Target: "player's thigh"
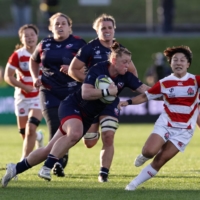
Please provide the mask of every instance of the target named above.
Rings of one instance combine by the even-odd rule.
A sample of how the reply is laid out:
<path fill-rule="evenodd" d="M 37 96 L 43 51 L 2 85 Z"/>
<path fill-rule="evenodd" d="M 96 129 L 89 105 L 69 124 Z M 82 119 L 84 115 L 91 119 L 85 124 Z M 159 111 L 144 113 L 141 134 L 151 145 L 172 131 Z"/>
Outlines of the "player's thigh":
<path fill-rule="evenodd" d="M 29 118 L 34 117 L 40 121 L 41 121 L 43 116 L 42 117 L 42 113 L 41 109 L 30 109 L 29 112 L 28 118 L 29 116 Z"/>
<path fill-rule="evenodd" d="M 95 132 L 95 133 L 99 131 L 99 123 L 98 122 L 94 122 L 90 127 L 88 131 L 86 132 L 90 133 Z"/>
<path fill-rule="evenodd" d="M 76 137 L 74 138 L 78 137 L 80 139 L 83 135 L 83 124 L 81 120 L 76 118 L 72 118 L 67 120 L 62 124 L 62 130 L 64 130 L 68 137 L 73 137 L 71 138 Z"/>

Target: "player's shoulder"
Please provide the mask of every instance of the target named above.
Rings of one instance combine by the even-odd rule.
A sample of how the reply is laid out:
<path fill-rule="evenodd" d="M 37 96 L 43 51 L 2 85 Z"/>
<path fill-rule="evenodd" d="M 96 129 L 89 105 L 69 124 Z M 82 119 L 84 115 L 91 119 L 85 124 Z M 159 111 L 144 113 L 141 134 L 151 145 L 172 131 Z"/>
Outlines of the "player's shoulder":
<path fill-rule="evenodd" d="M 99 62 L 93 65 L 91 68 L 93 71 L 98 71 L 103 73 L 104 71 L 104 74 L 107 70 L 109 65 L 110 64 L 108 60 L 100 62 Z"/>
<path fill-rule="evenodd" d="M 91 40 L 86 44 L 91 47 L 91 48 L 96 46 L 99 45 L 100 45 L 100 43 L 99 38 L 96 38 Z"/>
<path fill-rule="evenodd" d="M 86 44 L 86 42 L 82 37 L 75 35 L 70 35 L 71 39 L 79 42 L 82 42 Z"/>
<path fill-rule="evenodd" d="M 14 51 L 12 55 L 20 57 L 23 56 L 30 56 L 31 54 L 25 49 L 27 48 L 22 47 Z"/>

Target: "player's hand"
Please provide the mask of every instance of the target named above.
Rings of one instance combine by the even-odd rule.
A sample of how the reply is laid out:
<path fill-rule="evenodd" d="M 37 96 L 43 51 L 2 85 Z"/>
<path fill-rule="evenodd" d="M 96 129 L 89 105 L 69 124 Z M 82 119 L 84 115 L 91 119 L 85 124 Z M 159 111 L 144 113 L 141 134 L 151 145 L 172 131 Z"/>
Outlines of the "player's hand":
<path fill-rule="evenodd" d="M 68 71 L 69 65 L 61 65 L 60 70 L 60 72 L 64 72 L 63 73 L 68 75 Z"/>
<path fill-rule="evenodd" d="M 117 107 L 118 107 L 118 108 L 120 111 L 122 107 L 125 107 L 129 105 L 127 101 L 120 101 Z"/>
<path fill-rule="evenodd" d="M 29 85 L 24 85 L 23 90 L 24 91 L 27 93 L 28 93 L 32 92 L 35 88 L 33 86 Z"/>
<path fill-rule="evenodd" d="M 38 79 L 33 80 L 33 85 L 35 88 L 39 88 L 42 84 L 41 79 L 38 78 Z"/>
<path fill-rule="evenodd" d="M 118 90 L 117 86 L 113 83 L 111 83 L 108 88 L 109 94 L 112 96 L 117 96 Z"/>

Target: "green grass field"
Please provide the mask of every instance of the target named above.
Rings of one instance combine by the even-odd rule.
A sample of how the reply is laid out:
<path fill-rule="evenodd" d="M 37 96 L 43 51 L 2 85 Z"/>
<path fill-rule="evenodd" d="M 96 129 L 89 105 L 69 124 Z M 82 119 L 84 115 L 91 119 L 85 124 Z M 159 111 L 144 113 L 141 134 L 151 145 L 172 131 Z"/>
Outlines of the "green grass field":
<path fill-rule="evenodd" d="M 62 178 L 53 177 L 52 182 L 47 182 L 37 177 L 37 173 L 42 164 L 37 166 L 30 170 L 18 176 L 18 181 L 12 180 L 9 184 L 7 188 L 0 188 L 0 200 L 30 200 L 34 199 L 41 200 L 67 199 L 74 200 L 95 200 L 99 199 L 112 200 L 132 199 L 137 200 L 180 200 L 199 199 L 200 195 L 200 155 L 198 154 L 200 147 L 200 130 L 196 129 L 194 137 L 184 153 L 180 153 L 172 160 L 163 167 L 157 176 L 140 186 L 135 192 L 124 191 L 125 186 L 139 173 L 142 167 L 137 168 L 133 166 L 133 160 L 140 152 L 144 142 L 153 128 L 152 124 L 147 125 L 145 124 L 135 125 L 121 124 L 115 139 L 115 155 L 111 169 L 108 183 L 98 183 L 97 179 L 99 168 L 99 152 L 101 148 L 101 140 L 93 149 L 88 149 L 80 142 L 70 150 L 70 159 L 67 168 L 65 169 L 66 177 Z M 16 163 L 20 159 L 21 151 L 22 141 L 17 132 L 17 126 L 0 126 L 0 151 L 1 155 L 0 168 L 0 177 L 2 177 L 5 171 L 5 167 L 6 163 L 12 162 Z M 46 126 L 41 126 L 46 132 L 45 144 L 48 137 Z"/>

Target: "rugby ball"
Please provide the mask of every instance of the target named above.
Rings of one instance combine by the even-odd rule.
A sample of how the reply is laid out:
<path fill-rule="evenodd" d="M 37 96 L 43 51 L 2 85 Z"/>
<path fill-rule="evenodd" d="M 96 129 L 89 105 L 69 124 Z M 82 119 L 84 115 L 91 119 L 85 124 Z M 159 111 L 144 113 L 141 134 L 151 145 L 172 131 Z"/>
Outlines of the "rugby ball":
<path fill-rule="evenodd" d="M 113 83 L 112 79 L 106 75 L 102 75 L 98 76 L 95 82 L 95 88 L 100 89 L 107 89 L 111 83 Z M 110 96 L 106 96 L 99 99 L 104 103 L 109 104 L 110 104 L 114 101 L 116 97 L 114 96 L 108 95 Z"/>

